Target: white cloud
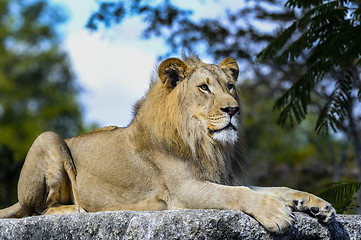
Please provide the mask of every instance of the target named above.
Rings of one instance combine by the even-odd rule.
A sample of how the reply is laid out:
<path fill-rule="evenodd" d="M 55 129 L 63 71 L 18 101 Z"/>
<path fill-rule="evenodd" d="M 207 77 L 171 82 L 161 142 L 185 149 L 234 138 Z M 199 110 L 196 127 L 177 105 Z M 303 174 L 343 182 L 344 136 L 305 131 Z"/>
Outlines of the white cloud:
<path fill-rule="evenodd" d="M 135 44 L 125 44 L 119 43 L 97 33 L 92 34 L 85 30 L 69 36 L 65 42 L 65 47 L 69 53 L 74 70 L 82 87 L 85 89 L 85 94 L 82 95 L 81 100 L 86 107 L 85 116 L 87 122 L 91 122 L 95 121 L 102 125 L 115 125 L 124 126 L 128 124 L 131 119 L 131 109 L 136 100 L 142 96 L 148 87 L 149 81 L 155 65 L 156 54 L 148 53 L 139 47 L 139 42 Z"/>

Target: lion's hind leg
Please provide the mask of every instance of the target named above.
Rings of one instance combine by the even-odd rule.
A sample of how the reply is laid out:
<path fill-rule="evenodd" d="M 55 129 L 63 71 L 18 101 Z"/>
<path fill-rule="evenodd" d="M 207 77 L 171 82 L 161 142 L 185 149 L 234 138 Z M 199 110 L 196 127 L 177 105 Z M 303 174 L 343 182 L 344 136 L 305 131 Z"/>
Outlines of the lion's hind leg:
<path fill-rule="evenodd" d="M 75 167 L 73 163 L 69 149 L 64 140 L 58 135 L 52 132 L 45 132 L 38 137 L 34 142 L 28 153 L 22 170 L 20 176 L 18 186 L 18 194 L 19 202 L 28 215 L 61 212 L 75 212 L 70 209 L 81 209 L 81 207 L 72 205 L 77 205 L 75 189 L 76 171 Z M 65 207 L 60 207 L 63 205 L 70 205 Z"/>

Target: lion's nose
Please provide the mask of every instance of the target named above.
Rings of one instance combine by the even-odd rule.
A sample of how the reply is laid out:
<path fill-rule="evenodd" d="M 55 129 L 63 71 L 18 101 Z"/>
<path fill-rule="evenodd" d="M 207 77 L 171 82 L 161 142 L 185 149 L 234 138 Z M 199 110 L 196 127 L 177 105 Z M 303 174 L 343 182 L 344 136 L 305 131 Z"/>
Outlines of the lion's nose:
<path fill-rule="evenodd" d="M 221 111 L 228 113 L 231 117 L 236 114 L 239 110 L 239 107 L 227 107 L 225 108 L 221 108 L 220 107 Z"/>

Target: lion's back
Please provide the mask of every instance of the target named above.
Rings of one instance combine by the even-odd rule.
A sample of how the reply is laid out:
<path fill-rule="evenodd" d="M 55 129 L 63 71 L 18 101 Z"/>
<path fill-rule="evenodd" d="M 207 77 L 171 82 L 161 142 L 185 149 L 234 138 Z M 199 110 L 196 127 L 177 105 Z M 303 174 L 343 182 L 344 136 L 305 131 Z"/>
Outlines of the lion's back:
<path fill-rule="evenodd" d="M 129 144 L 126 134 L 124 132 L 125 128 L 121 128 L 113 126 L 104 127 L 85 134 L 66 139 L 65 140 L 68 146 L 73 159 L 76 166 L 84 164 L 105 165 L 108 161 L 103 160 L 106 158 L 110 160 L 114 158 L 116 154 L 120 155 L 125 154 L 126 145 Z"/>

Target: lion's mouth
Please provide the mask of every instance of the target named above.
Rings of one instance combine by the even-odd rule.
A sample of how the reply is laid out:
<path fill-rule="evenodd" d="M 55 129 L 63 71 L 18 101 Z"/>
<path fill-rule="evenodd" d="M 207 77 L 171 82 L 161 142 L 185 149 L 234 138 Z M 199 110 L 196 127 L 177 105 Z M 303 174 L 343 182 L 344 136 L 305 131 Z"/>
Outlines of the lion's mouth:
<path fill-rule="evenodd" d="M 210 134 L 212 134 L 220 132 L 226 130 L 230 130 L 237 131 L 237 128 L 230 122 L 229 124 L 222 128 L 214 130 L 210 129 L 208 129 Z"/>

